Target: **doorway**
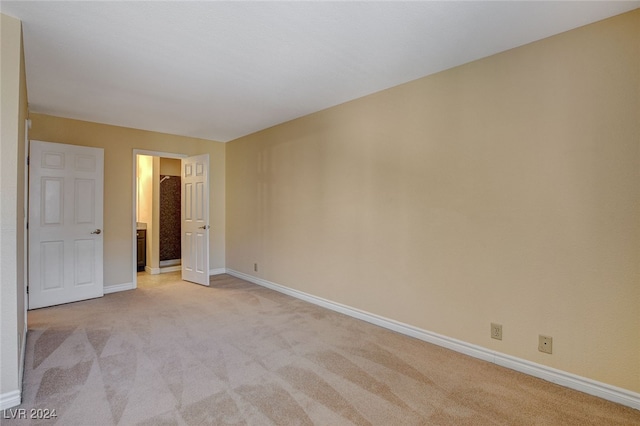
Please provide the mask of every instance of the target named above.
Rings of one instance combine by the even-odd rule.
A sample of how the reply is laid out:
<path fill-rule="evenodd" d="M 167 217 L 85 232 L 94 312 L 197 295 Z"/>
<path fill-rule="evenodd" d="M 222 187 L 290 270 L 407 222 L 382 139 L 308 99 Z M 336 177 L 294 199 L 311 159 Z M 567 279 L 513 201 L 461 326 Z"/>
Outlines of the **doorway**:
<path fill-rule="evenodd" d="M 180 225 L 181 211 L 181 159 L 187 155 L 150 151 L 134 150 L 134 249 L 134 269 L 133 278 L 134 288 L 138 287 L 138 278 L 170 272 L 180 271 L 182 263 Z"/>

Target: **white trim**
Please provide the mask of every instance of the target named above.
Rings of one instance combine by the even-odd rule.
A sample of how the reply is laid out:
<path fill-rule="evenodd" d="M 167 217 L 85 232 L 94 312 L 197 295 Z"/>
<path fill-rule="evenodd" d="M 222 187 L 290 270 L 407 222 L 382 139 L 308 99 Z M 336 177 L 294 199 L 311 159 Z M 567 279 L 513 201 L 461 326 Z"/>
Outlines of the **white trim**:
<path fill-rule="evenodd" d="M 250 275 L 230 269 L 226 269 L 226 273 L 236 277 L 346 315 L 440 346 L 517 371 L 546 380 L 553 383 L 640 410 L 640 394 L 604 383 L 498 352 L 489 349 L 435 333 L 335 302 L 293 289 Z"/>
<path fill-rule="evenodd" d="M 21 390 L 15 390 L 1 394 L 0 395 L 0 410 L 4 410 L 20 405 L 21 401 Z"/>
<path fill-rule="evenodd" d="M 215 275 L 225 274 L 228 271 L 224 268 L 217 268 L 215 269 L 211 269 L 209 270 L 209 274 L 210 276 Z"/>
<path fill-rule="evenodd" d="M 23 236 L 24 249 L 23 268 L 23 316 L 24 320 L 23 327 L 22 346 L 20 354 L 21 355 L 19 367 L 20 389 L 22 388 L 26 355 L 26 343 L 28 327 L 28 314 L 27 316 L 29 296 L 27 289 L 29 285 L 28 277 L 29 277 L 28 269 L 29 263 L 28 242 L 29 232 L 28 228 L 29 212 L 29 170 L 30 166 L 29 162 L 30 144 L 29 134 L 32 124 L 31 119 L 26 119 L 25 124 L 24 181 L 24 185 Z"/>
<path fill-rule="evenodd" d="M 187 158 L 189 154 L 178 153 L 174 153 L 159 151 L 151 150 L 137 149 L 133 149 L 134 156 L 137 155 L 143 155 L 155 157 L 170 158 L 180 159 L 183 158 Z"/>
<path fill-rule="evenodd" d="M 105 286 L 104 289 L 103 293 L 106 295 L 107 294 L 124 291 L 136 289 L 136 287 L 135 283 L 131 282 L 129 283 L 124 283 L 113 285 Z"/>
<path fill-rule="evenodd" d="M 30 166 L 29 162 L 30 148 L 30 144 L 29 133 L 32 126 L 32 123 L 30 119 L 25 119 L 25 133 L 24 184 L 24 189 L 23 234 L 24 251 L 23 268 L 23 289 L 24 305 L 23 309 L 24 321 L 24 332 L 26 338 L 26 332 L 28 328 L 28 317 L 27 313 L 28 309 L 29 295 L 27 290 L 29 285 L 29 273 L 28 269 L 29 265 L 28 239 L 29 235 L 28 225 L 29 217 L 29 172 Z M 21 377 L 21 384 L 22 382 L 22 375 Z"/>
<path fill-rule="evenodd" d="M 137 285 L 137 221 L 138 194 L 137 175 L 137 165 L 138 167 L 137 154 L 138 150 L 134 149 L 132 156 L 133 169 L 132 180 L 132 215 L 133 219 L 132 248 L 132 265 L 133 275 L 132 282 L 135 288 Z"/>
<path fill-rule="evenodd" d="M 153 268 L 149 266 L 145 266 L 145 272 L 146 272 L 152 275 L 156 275 L 161 273 L 161 268 Z M 137 278 L 137 275 L 136 276 Z"/>
<path fill-rule="evenodd" d="M 177 266 L 173 266 L 161 267 L 159 268 L 159 272 L 160 274 L 179 271 L 183 270 L 181 265 L 175 265 Z"/>

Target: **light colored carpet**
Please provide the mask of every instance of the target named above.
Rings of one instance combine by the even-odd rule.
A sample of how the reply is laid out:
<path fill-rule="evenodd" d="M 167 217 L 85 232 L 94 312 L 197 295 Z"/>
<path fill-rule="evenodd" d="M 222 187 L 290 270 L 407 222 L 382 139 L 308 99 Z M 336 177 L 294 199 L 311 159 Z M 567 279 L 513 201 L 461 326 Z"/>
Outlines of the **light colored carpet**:
<path fill-rule="evenodd" d="M 24 402 L 19 408 L 56 409 L 58 425 L 204 425 L 208 424 L 289 425 L 392 425 L 465 425 L 528 425 L 640 424 L 640 412 L 571 390 L 374 326 L 226 275 L 212 277 L 210 288 L 180 281 L 178 272 L 156 276 L 140 274 L 139 289 L 94 299 L 30 312 L 24 385 Z M 49 424 L 53 421 L 2 420 L 2 425 Z"/>

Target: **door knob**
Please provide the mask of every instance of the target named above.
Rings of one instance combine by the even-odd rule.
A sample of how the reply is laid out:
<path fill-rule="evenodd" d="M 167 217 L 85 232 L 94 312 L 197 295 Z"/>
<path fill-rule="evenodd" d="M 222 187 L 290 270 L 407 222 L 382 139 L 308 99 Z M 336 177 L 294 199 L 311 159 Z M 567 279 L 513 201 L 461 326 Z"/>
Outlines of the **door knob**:
<path fill-rule="evenodd" d="M 199 229 L 208 229 L 210 228 L 209 225 L 202 225 L 204 226 L 200 226 Z"/>
<path fill-rule="evenodd" d="M 91 234 L 101 234 L 102 230 L 101 232 L 101 229 L 97 229 L 93 231 L 92 230 Z"/>

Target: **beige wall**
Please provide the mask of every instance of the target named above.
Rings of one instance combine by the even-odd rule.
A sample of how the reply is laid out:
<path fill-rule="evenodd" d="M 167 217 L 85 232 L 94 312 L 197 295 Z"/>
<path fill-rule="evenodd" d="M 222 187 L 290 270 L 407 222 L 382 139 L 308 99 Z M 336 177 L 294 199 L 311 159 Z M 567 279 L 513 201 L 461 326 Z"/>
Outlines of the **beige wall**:
<path fill-rule="evenodd" d="M 160 175 L 181 176 L 181 162 L 179 159 L 167 158 L 160 158 Z"/>
<path fill-rule="evenodd" d="M 189 155 L 210 153 L 210 221 L 212 230 L 210 244 L 210 265 L 212 269 L 225 267 L 225 144 L 211 141 L 68 119 L 32 113 L 33 127 L 31 133 L 31 139 L 45 141 L 105 148 L 105 187 L 104 232 L 105 286 L 130 283 L 133 275 L 133 258 L 132 245 L 134 237 L 132 229 L 133 207 L 133 150 L 138 149 Z"/>
<path fill-rule="evenodd" d="M 159 270 L 159 244 L 160 246 L 159 237 L 160 218 L 159 211 L 159 194 L 160 188 L 159 184 L 160 176 L 160 157 L 154 156 L 152 159 L 153 165 L 152 188 L 152 217 L 151 221 L 152 225 L 151 229 L 147 231 L 147 249 L 148 261 L 147 266 L 154 269 Z"/>
<path fill-rule="evenodd" d="M 640 388 L 640 43 L 640 10 L 628 13 L 387 90 L 230 142 L 227 147 L 227 267 L 299 290 L 470 343 L 637 392 Z M 537 351 L 538 333 L 554 337 L 552 356 Z M 490 321 L 504 324 L 504 341 L 490 339 Z M 259 272 L 253 273 L 253 262 L 259 262 Z"/>
<path fill-rule="evenodd" d="M 22 357 L 22 347 L 25 330 L 25 280 L 24 267 L 25 263 L 24 248 L 25 225 L 26 221 L 24 209 L 25 131 L 25 121 L 28 117 L 27 102 L 27 92 L 20 20 L 0 14 L 1 51 L 0 88 L 1 95 L 0 114 L 0 200 L 0 290 L 0 379 L 0 395 L 5 399 L 12 392 L 21 391 L 20 368 Z"/>

